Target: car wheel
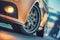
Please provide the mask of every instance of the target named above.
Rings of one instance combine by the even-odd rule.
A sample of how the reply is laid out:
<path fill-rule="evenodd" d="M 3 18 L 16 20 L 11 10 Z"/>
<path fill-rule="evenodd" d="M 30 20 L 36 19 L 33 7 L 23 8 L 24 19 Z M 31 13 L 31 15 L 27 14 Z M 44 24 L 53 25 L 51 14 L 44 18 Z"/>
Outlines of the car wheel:
<path fill-rule="evenodd" d="M 31 8 L 30 14 L 26 21 L 25 26 L 19 25 L 14 25 L 16 24 L 12 25 L 14 30 L 19 31 L 17 32 L 21 32 L 25 34 L 31 34 L 35 33 L 38 29 L 40 25 L 40 21 L 41 17 L 40 15 L 41 15 L 39 6 L 35 4 L 32 9 Z M 18 26 L 18 27 L 17 28 L 17 26 Z"/>

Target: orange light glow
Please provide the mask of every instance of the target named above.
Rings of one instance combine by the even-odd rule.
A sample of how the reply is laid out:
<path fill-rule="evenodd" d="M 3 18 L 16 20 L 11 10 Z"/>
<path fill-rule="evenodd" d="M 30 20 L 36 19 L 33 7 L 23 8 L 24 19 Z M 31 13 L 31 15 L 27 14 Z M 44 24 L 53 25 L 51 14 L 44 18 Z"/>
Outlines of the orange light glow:
<path fill-rule="evenodd" d="M 50 22 L 48 22 L 47 25 L 48 26 L 52 28 L 53 26 L 54 28 L 54 23 Z"/>
<path fill-rule="evenodd" d="M 5 10 L 5 12 L 9 13 L 13 13 L 14 12 L 14 8 L 11 6 L 6 6 L 4 10 Z"/>
<path fill-rule="evenodd" d="M 0 32 L 0 40 L 16 40 L 16 38 L 15 37 L 11 35 L 6 32 Z"/>

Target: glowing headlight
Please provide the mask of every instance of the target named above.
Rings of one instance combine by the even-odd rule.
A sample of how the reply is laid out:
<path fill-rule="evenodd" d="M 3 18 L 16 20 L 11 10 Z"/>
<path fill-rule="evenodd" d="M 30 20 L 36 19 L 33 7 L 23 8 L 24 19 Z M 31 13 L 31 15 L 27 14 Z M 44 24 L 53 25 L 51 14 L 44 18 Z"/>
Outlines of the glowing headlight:
<path fill-rule="evenodd" d="M 14 10 L 13 6 L 6 6 L 4 10 L 5 10 L 5 12 L 9 13 L 13 13 L 14 11 Z"/>

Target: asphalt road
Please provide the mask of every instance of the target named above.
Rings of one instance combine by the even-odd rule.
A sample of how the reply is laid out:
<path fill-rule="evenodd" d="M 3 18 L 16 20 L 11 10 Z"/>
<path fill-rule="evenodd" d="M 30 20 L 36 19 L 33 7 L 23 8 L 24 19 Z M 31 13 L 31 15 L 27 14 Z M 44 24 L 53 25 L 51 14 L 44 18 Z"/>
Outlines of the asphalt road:
<path fill-rule="evenodd" d="M 3 28 L 0 27 L 0 40 L 56 40 L 50 37 L 42 37 L 44 38 L 35 36 L 30 36 L 18 33 L 14 32 L 14 31 L 9 29 Z"/>

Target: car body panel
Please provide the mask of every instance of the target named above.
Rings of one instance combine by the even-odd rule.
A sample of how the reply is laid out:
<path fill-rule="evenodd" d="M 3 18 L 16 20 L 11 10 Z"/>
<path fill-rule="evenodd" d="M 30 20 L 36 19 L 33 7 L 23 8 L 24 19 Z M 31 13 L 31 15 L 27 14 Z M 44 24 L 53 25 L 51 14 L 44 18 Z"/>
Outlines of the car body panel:
<path fill-rule="evenodd" d="M 2 0 L 5 1 L 14 3 L 17 7 L 18 11 L 18 19 L 11 17 L 7 16 L 9 17 L 5 16 L 4 17 L 5 18 L 15 21 L 19 22 L 23 24 L 25 24 L 26 20 L 29 15 L 30 11 L 34 4 L 36 0 Z M 1 17 L 3 17 L 3 16 L 4 15 L 0 14 Z"/>

